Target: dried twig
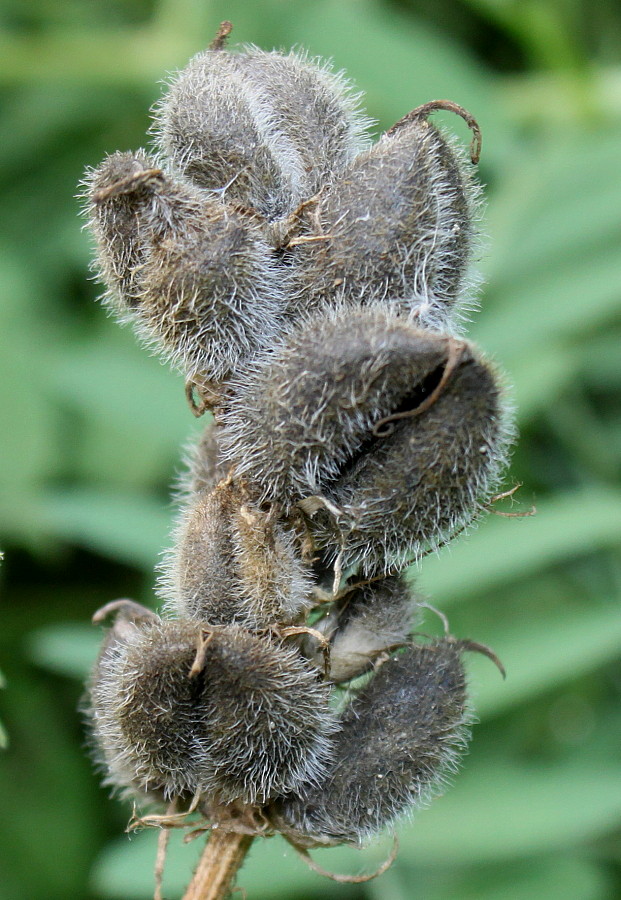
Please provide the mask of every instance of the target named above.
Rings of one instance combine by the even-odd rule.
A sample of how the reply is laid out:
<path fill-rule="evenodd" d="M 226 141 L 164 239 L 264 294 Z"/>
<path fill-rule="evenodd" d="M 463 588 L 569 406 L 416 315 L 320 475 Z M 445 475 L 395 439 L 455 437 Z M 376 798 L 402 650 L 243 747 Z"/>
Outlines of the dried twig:
<path fill-rule="evenodd" d="M 182 900 L 224 900 L 231 892 L 236 875 L 243 862 L 255 836 L 213 829 L 191 881 Z"/>

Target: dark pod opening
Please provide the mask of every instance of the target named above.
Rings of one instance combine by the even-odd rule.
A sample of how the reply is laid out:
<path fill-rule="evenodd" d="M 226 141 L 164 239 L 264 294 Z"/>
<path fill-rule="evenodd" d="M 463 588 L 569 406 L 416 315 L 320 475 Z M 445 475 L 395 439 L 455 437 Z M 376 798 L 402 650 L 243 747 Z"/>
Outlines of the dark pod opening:
<path fill-rule="evenodd" d="M 393 433 L 397 421 L 415 416 L 428 407 L 431 399 L 438 395 L 440 386 L 445 378 L 447 363 L 442 363 L 426 375 L 401 402 L 386 416 L 381 419 L 373 426 L 372 433 L 375 438 L 384 438 Z"/>
<path fill-rule="evenodd" d="M 387 438 L 394 434 L 395 430 L 405 427 L 405 422 L 423 413 L 430 408 L 442 394 L 461 361 L 467 346 L 461 342 L 450 342 L 447 359 L 435 367 L 420 380 L 413 387 L 389 413 L 378 420 L 359 447 L 340 468 L 336 480 L 340 480 L 358 465 L 364 457 L 373 453 L 374 449 Z"/>

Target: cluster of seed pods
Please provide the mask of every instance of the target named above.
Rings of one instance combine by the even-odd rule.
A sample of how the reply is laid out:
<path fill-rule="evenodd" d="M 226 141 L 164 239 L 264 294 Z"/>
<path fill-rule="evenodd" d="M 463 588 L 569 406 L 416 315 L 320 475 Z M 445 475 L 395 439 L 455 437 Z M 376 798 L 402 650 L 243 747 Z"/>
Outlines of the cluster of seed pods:
<path fill-rule="evenodd" d="M 211 410 L 212 418 L 189 459 L 181 510 L 160 583 L 164 611 L 160 616 L 130 601 L 116 601 L 98 613 L 98 620 L 114 615 L 90 683 L 89 714 L 96 751 L 109 784 L 145 801 L 179 801 L 222 823 L 234 807 L 239 820 L 282 833 L 302 847 L 363 841 L 433 794 L 454 766 L 467 737 L 468 708 L 462 655 L 477 645 L 448 636 L 434 641 L 411 637 L 421 604 L 403 570 L 450 538 L 484 510 L 502 471 L 510 432 L 498 375 L 478 349 L 460 335 L 460 312 L 471 296 L 479 197 L 471 164 L 454 142 L 429 121 L 434 108 L 455 109 L 479 135 L 475 122 L 460 108 L 441 100 L 412 111 L 371 146 L 357 99 L 342 76 L 301 54 L 226 49 L 224 26 L 214 44 L 174 77 L 155 115 L 156 153 L 114 153 L 87 176 L 85 195 L 107 305 L 184 374 L 194 411 Z"/>

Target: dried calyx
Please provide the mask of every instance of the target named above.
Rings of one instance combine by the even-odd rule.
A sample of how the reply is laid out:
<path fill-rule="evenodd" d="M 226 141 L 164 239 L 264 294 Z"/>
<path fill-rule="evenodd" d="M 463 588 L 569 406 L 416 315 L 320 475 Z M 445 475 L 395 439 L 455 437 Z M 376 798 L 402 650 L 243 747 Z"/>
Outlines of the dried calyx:
<path fill-rule="evenodd" d="M 438 791 L 465 743 L 469 716 L 462 656 L 469 649 L 492 653 L 475 642 L 413 637 L 423 604 L 402 574 L 407 565 L 459 532 L 483 510 L 500 477 L 512 431 L 497 371 L 472 344 L 458 336 L 460 309 L 472 302 L 480 198 L 472 166 L 456 143 L 428 120 L 434 109 L 450 109 L 467 120 L 480 150 L 479 128 L 468 112 L 447 101 L 434 101 L 409 113 L 371 147 L 356 97 L 343 77 L 304 54 L 225 49 L 226 22 L 212 45 L 174 77 L 154 116 L 155 153 L 114 153 L 85 178 L 86 209 L 96 244 L 96 268 L 106 287 L 105 303 L 186 376 L 186 393 L 196 414 L 210 407 L 215 415 L 191 452 L 180 486 L 180 510 L 160 579 L 163 617 L 125 599 L 103 607 L 96 621 L 114 614 L 91 679 L 89 714 L 96 756 L 109 784 L 143 802 L 177 800 L 182 812 L 153 821 L 173 825 L 192 809 L 223 830 L 247 834 L 281 832 L 298 847 L 362 842 Z M 342 685 L 351 687 L 349 698 L 338 714 L 332 701 Z"/>

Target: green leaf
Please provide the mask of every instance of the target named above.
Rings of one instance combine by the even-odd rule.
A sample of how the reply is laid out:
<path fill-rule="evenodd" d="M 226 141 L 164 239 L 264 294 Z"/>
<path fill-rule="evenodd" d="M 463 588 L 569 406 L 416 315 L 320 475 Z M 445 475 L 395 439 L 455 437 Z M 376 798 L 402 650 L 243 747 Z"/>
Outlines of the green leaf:
<path fill-rule="evenodd" d="M 64 29 L 54 29 L 42 34 L 16 33 L 12 35 L 5 33 L 0 40 L 0 83 L 14 85 L 44 81 L 61 82 L 69 81 L 98 85 L 103 84 L 137 86 L 156 84 L 164 72 L 185 63 L 187 59 L 209 42 L 211 34 L 185 34 L 182 29 L 168 35 L 154 30 L 129 28 L 89 29 L 68 27 Z"/>
<path fill-rule="evenodd" d="M 621 195 L 621 174 L 618 163 L 621 146 L 621 132 L 602 128 L 588 135 L 580 131 L 557 133 L 551 138 L 531 142 L 527 152 L 518 157 L 491 197 L 488 216 L 493 241 L 488 271 L 494 291 L 502 293 L 506 288 L 551 266 L 564 265 L 574 256 L 582 258 L 596 248 L 613 241 L 618 230 Z"/>
<path fill-rule="evenodd" d="M 449 792 L 417 815 L 416 823 L 399 834 L 402 850 L 414 862 L 421 865 L 472 865 L 529 856 L 536 857 L 597 838 L 621 824 L 621 771 L 616 761 L 594 763 L 587 752 L 574 760 L 553 765 L 518 765 L 498 756 L 484 756 L 476 762 L 470 758 L 467 769 L 459 776 Z"/>
<path fill-rule="evenodd" d="M 146 495 L 84 487 L 63 491 L 45 493 L 40 502 L 40 513 L 46 528 L 58 538 L 68 541 L 128 564 L 152 570 L 158 561 L 158 556 L 168 543 L 168 534 L 172 517 L 166 504 Z"/>
<path fill-rule="evenodd" d="M 113 423 L 116 428 L 135 434 L 138 439 L 155 444 L 168 452 L 177 450 L 180 442 L 195 422 L 185 400 L 183 379 L 140 348 L 130 329 L 121 329 L 117 323 L 100 319 L 97 324 L 97 333 L 94 338 L 64 349 L 58 356 L 50 373 L 50 382 L 64 402 L 69 402 L 88 416 L 95 416 Z"/>
<path fill-rule="evenodd" d="M 21 257 L 0 246 L 0 280 L 3 284 L 3 300 L 0 306 L 0 407 L 5 424 L 2 443 L 2 465 L 0 469 L 0 517 L 3 535 L 31 543 L 40 530 L 34 510 L 37 493 L 45 479 L 56 470 L 58 455 L 55 429 L 56 417 L 45 397 L 44 390 L 47 350 L 44 334 L 49 333 L 45 305 L 38 300 L 42 287 L 36 275 L 27 270 Z"/>
<path fill-rule="evenodd" d="M 0 722 L 0 749 L 7 749 L 9 742 L 8 734 L 1 721 Z M 0 672 L 0 689 L 5 688 L 6 686 L 6 680 L 1 670 Z"/>
<path fill-rule="evenodd" d="M 480 595 L 529 576 L 544 568 L 601 548 L 618 546 L 621 542 L 621 496 L 618 492 L 595 487 L 587 491 L 561 493 L 537 503 L 537 515 L 521 519 L 506 519 L 492 515 L 473 533 L 456 541 L 437 556 L 427 558 L 422 565 L 421 584 L 442 605 Z M 532 498 L 524 496 L 523 503 L 528 504 Z"/>
<path fill-rule="evenodd" d="M 550 341 L 546 347 L 546 352 L 524 353 L 512 360 L 508 372 L 509 381 L 513 386 L 510 394 L 515 406 L 518 423 L 525 423 L 541 412 L 545 411 L 578 375 L 576 354 L 557 341 Z"/>
<path fill-rule="evenodd" d="M 621 132 L 603 130 L 591 135 L 573 132 L 531 145 L 528 156 L 517 157 L 512 171 L 491 198 L 488 220 L 493 239 L 492 255 L 486 267 L 490 280 L 480 319 L 472 331 L 481 345 L 507 362 L 524 354 L 548 353 L 548 341 L 577 336 L 612 319 L 621 308 L 618 286 L 621 276 L 621 260 L 617 251 L 621 177 L 618 161 L 621 150 Z"/>
<path fill-rule="evenodd" d="M 30 633 L 27 640 L 26 651 L 34 663 L 55 673 L 82 681 L 86 678 L 96 660 L 101 640 L 101 631 L 95 627 L 76 623 L 64 623 L 50 625 L 36 630 Z"/>
<path fill-rule="evenodd" d="M 195 420 L 189 410 L 184 395 L 183 380 L 140 348 L 130 330 L 121 330 L 116 323 L 100 320 L 96 337 L 82 344 L 76 344 L 59 355 L 49 373 L 51 387 L 58 401 L 79 413 L 81 422 L 76 437 L 76 475 L 86 481 L 93 480 L 132 490 L 157 486 L 170 479 L 170 473 L 190 435 L 205 427 L 208 419 Z"/>
<path fill-rule="evenodd" d="M 10 706 L 11 747 L 3 754 L 0 769 L 0 794 L 11 825 L 3 830 L 0 860 L 0 897 L 8 899 L 23 897 L 32 900 L 54 900 L 85 896 L 85 863 L 93 854 L 100 836 L 100 824 L 92 815 L 94 782 L 84 755 L 83 740 L 74 720 L 67 728 L 66 711 L 59 705 L 57 694 L 41 679 L 36 679 L 23 669 L 11 677 L 7 700 Z"/>
<path fill-rule="evenodd" d="M 621 258 L 614 247 L 605 246 L 578 258 L 573 258 L 554 268 L 549 268 L 532 278 L 518 280 L 504 290 L 502 304 L 496 304 L 492 314 L 483 315 L 472 328 L 473 336 L 481 346 L 497 355 L 507 363 L 521 354 L 538 349 L 545 354 L 549 340 L 574 336 L 586 329 L 592 331 L 614 317 L 621 308 L 621 297 L 618 287 L 621 282 Z"/>
<path fill-rule="evenodd" d="M 469 667 L 473 673 L 473 701 L 478 717 L 485 719 L 502 712 L 543 692 L 554 689 L 564 682 L 576 680 L 586 673 L 621 655 L 621 608 L 617 602 L 600 608 L 574 609 L 565 608 L 560 618 L 558 613 L 538 616 L 535 621 L 514 621 L 510 628 L 504 627 L 486 636 L 507 670 L 507 679 L 503 682 L 489 667 L 489 661 L 475 657 L 469 659 Z"/>
<path fill-rule="evenodd" d="M 444 867 L 440 870 L 408 867 L 408 858 L 402 854 L 395 865 L 380 878 L 365 885 L 365 894 L 372 900 L 412 900 L 412 885 L 416 885 L 416 899 L 427 900 L 528 900 L 539 898 L 550 900 L 606 900 L 610 895 L 611 885 L 604 868 L 591 860 L 569 856 L 553 856 L 548 858 L 504 863 L 494 866 L 465 867 L 458 869 Z"/>
<path fill-rule="evenodd" d="M 621 329 L 607 329 L 603 332 L 598 334 L 590 341 L 576 348 L 575 355 L 581 371 L 587 383 L 605 391 L 617 391 L 621 382 L 621 355 L 618 351 L 621 343 Z"/>

